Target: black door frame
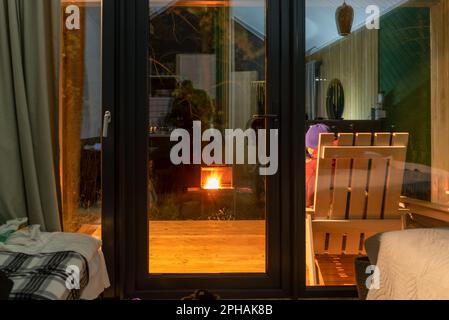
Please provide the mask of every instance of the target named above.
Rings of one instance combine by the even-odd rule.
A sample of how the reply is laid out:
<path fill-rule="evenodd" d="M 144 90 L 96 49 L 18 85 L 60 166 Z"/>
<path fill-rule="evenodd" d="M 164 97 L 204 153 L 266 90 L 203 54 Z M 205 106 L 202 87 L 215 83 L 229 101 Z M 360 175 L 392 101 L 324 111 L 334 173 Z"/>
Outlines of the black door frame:
<path fill-rule="evenodd" d="M 120 54 L 116 49 L 116 44 L 119 38 L 117 37 L 119 29 L 115 22 L 120 20 L 118 14 L 117 1 L 113 0 L 103 0 L 102 7 L 102 114 L 103 116 L 106 111 L 110 111 L 112 115 L 112 121 L 109 126 L 108 138 L 102 138 L 102 249 L 106 261 L 109 278 L 112 286 L 106 290 L 104 296 L 110 298 L 119 297 L 118 274 L 119 267 L 118 262 L 119 253 L 117 249 L 118 240 L 117 223 L 117 204 L 116 197 L 117 193 L 116 186 L 118 185 L 117 168 L 117 152 L 116 143 L 119 135 L 118 124 L 118 99 L 117 88 L 119 88 L 119 83 L 117 83 L 118 66 L 119 66 L 117 58 Z"/>
<path fill-rule="evenodd" d="M 167 275 L 153 278 L 149 284 L 148 277 L 138 276 L 145 274 L 148 258 L 139 252 L 147 252 L 147 216 L 146 211 L 147 143 L 148 103 L 147 70 L 148 16 L 148 0 L 103 0 L 103 103 L 113 114 L 110 137 L 104 142 L 103 172 L 107 175 L 103 181 L 103 193 L 108 203 L 104 203 L 103 224 L 103 247 L 111 280 L 111 288 L 106 295 L 111 297 L 178 298 L 197 288 L 211 288 L 227 298 L 250 298 L 355 296 L 355 287 L 323 287 L 307 288 L 305 282 L 305 205 L 304 188 L 305 172 L 304 163 L 305 105 L 305 0 L 268 0 L 267 16 L 268 70 L 269 113 L 279 113 L 280 144 L 279 173 L 271 180 L 280 188 L 274 204 L 280 210 L 268 216 L 268 225 L 278 240 L 268 242 L 272 257 L 279 260 L 277 269 L 268 269 L 268 276 L 244 274 L 217 276 L 203 275 L 187 276 Z M 149 285 L 155 289 L 149 290 Z"/>

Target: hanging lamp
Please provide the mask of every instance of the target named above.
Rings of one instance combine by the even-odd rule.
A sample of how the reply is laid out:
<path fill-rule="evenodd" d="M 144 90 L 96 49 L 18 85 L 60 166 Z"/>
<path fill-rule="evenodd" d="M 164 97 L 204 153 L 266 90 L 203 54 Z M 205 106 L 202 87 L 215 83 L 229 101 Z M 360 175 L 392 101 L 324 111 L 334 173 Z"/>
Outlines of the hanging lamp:
<path fill-rule="evenodd" d="M 347 36 L 351 34 L 352 27 L 354 18 L 354 12 L 353 8 L 344 1 L 342 5 L 341 6 L 337 8 L 335 16 L 338 32 L 340 36 Z"/>

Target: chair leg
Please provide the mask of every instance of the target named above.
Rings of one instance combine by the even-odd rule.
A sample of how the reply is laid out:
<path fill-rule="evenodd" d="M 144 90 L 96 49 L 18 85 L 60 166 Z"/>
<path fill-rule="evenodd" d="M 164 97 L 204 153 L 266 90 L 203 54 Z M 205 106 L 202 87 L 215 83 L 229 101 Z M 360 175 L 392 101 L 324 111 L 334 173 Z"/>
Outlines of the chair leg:
<path fill-rule="evenodd" d="M 316 275 L 316 285 L 324 285 L 324 280 L 319 264 L 317 259 L 315 259 Z"/>
<path fill-rule="evenodd" d="M 309 278 L 308 280 L 308 284 L 312 286 L 317 285 L 318 283 L 317 279 L 317 275 L 315 259 L 313 243 L 312 223 L 312 219 L 311 215 L 307 214 L 306 217 L 306 264 L 308 271 Z"/>

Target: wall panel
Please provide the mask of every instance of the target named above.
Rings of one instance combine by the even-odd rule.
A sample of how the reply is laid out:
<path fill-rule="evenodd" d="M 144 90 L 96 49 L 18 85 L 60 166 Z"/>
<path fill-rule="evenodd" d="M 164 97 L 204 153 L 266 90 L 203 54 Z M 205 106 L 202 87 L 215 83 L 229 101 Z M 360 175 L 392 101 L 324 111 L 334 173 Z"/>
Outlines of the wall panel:
<path fill-rule="evenodd" d="M 326 80 L 319 82 L 318 105 L 318 116 L 327 118 L 326 109 L 326 96 L 327 88 L 331 80 L 337 78 L 341 80 L 345 93 L 345 110 L 342 118 L 349 120 L 363 120 L 370 119 L 371 107 L 377 102 L 378 84 L 378 30 L 369 30 L 363 27 L 350 35 L 335 42 L 308 57 L 308 60 L 317 60 L 322 62 L 321 69 L 321 78 Z"/>
<path fill-rule="evenodd" d="M 439 5 L 431 7 L 431 67 L 432 71 L 431 82 L 431 140 L 432 150 L 431 154 L 432 170 L 432 202 L 443 204 L 449 204 L 449 126 L 448 128 L 449 120 L 449 0 L 442 0 Z"/>

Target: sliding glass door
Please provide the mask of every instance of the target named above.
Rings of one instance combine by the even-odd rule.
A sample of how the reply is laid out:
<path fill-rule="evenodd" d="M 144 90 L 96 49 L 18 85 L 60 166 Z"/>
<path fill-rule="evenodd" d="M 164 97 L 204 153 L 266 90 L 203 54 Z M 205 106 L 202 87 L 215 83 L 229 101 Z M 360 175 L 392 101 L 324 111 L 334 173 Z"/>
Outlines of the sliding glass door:
<path fill-rule="evenodd" d="M 207 288 L 222 292 L 231 292 L 238 288 L 240 292 L 228 293 L 230 297 L 257 289 L 272 290 L 274 295 L 287 295 L 287 289 L 283 287 L 281 272 L 282 255 L 288 248 L 281 245 L 282 232 L 281 183 L 281 110 L 279 102 L 279 39 L 271 36 L 280 31 L 279 18 L 281 6 L 278 1 L 272 5 L 263 0 L 215 1 L 159 1 L 137 2 L 138 17 L 135 22 L 140 27 L 147 26 L 147 32 L 138 29 L 135 41 L 139 43 L 139 60 L 142 52 L 148 53 L 145 61 L 136 61 L 139 77 L 148 87 L 138 87 L 147 94 L 146 104 L 136 106 L 135 113 L 136 126 L 131 131 L 134 136 L 135 174 L 132 180 L 136 189 L 132 196 L 136 197 L 135 220 L 129 216 L 126 220 L 131 223 L 129 233 L 135 233 L 134 241 L 129 242 L 131 261 L 128 265 L 135 273 L 128 291 L 147 297 L 154 295 L 176 297 L 199 288 Z M 142 34 L 146 35 L 147 46 L 140 48 Z M 148 12 L 144 18 L 142 11 Z M 142 70 L 147 70 L 145 78 Z"/>
<path fill-rule="evenodd" d="M 60 132 L 62 208 L 65 231 L 86 233 L 101 238 L 112 286 L 110 296 L 179 297 L 199 288 L 207 288 L 222 293 L 223 297 L 288 296 L 292 293 L 293 258 L 291 208 L 291 128 L 290 14 L 291 1 L 265 0 L 143 0 L 129 1 L 103 0 L 75 1 L 63 0 L 61 4 Z"/>
<path fill-rule="evenodd" d="M 58 116 L 59 128 L 58 132 L 60 187 L 60 203 L 63 231 L 68 232 L 84 233 L 101 240 L 112 288 L 106 292 L 106 296 L 116 296 L 118 292 L 118 284 L 116 280 L 118 269 L 118 257 L 116 244 L 119 236 L 116 232 L 117 219 L 116 212 L 118 203 L 115 182 L 117 170 L 116 163 L 115 141 L 118 110 L 117 92 L 121 85 L 116 80 L 116 75 L 119 71 L 117 62 L 116 41 L 117 30 L 115 25 L 118 8 L 115 0 L 63 0 L 58 2 L 59 34 L 59 107 Z"/>

